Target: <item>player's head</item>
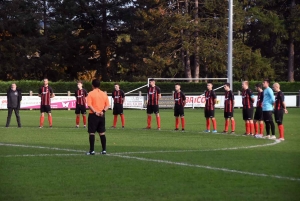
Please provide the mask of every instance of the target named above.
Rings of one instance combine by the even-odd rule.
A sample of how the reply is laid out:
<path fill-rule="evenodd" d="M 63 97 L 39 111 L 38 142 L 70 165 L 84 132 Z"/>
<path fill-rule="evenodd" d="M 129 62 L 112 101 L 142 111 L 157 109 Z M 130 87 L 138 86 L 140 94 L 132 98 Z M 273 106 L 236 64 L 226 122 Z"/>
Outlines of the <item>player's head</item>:
<path fill-rule="evenodd" d="M 244 90 L 248 89 L 249 85 L 248 81 L 243 81 L 242 83 L 242 87 Z"/>
<path fill-rule="evenodd" d="M 229 91 L 230 89 L 230 83 L 225 83 L 224 86 L 225 91 Z"/>
<path fill-rule="evenodd" d="M 114 86 L 115 90 L 119 91 L 118 90 L 120 89 L 120 87 L 118 83 L 115 83 Z"/>
<path fill-rule="evenodd" d="M 277 82 L 273 84 L 273 90 L 276 92 L 280 91 L 280 87 L 279 82 L 278 84 Z"/>
<path fill-rule="evenodd" d="M 15 91 L 17 86 L 15 85 L 17 84 L 13 83 L 11 84 L 11 88 L 14 92 Z"/>
<path fill-rule="evenodd" d="M 210 82 L 207 83 L 207 88 L 208 90 L 212 90 L 213 84 Z"/>
<path fill-rule="evenodd" d="M 100 80 L 96 79 L 95 78 L 92 82 L 92 87 L 95 88 L 99 88 L 100 86 Z"/>
<path fill-rule="evenodd" d="M 270 84 L 270 80 L 268 79 L 264 79 L 263 83 L 263 87 L 266 88 L 268 88 Z"/>
<path fill-rule="evenodd" d="M 178 91 L 176 92 L 180 91 L 181 87 L 179 83 L 176 83 L 175 86 L 175 91 Z"/>
<path fill-rule="evenodd" d="M 155 81 L 152 77 L 150 80 L 149 78 L 149 82 L 150 86 L 153 86 L 151 87 L 155 86 Z"/>
<path fill-rule="evenodd" d="M 83 84 L 82 81 L 78 81 L 77 84 L 78 89 L 82 89 Z"/>
<path fill-rule="evenodd" d="M 257 83 L 255 86 L 256 91 L 260 92 L 261 90 L 262 92 L 262 84 L 261 83 Z"/>
<path fill-rule="evenodd" d="M 47 80 L 49 79 L 45 78 L 43 79 L 44 85 L 44 86 L 48 86 L 49 81 Z"/>

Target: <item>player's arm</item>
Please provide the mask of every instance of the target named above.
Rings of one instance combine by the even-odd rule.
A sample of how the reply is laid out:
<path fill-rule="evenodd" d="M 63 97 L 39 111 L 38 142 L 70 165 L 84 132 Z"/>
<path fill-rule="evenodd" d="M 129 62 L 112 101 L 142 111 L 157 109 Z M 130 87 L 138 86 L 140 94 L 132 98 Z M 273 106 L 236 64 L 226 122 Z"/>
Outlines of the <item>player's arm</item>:
<path fill-rule="evenodd" d="M 234 108 L 235 104 L 235 99 L 233 91 L 231 94 L 232 98 L 231 96 L 232 100 L 232 105 Z"/>
<path fill-rule="evenodd" d="M 53 91 L 51 87 L 50 92 L 50 98 L 54 98 L 55 96 L 54 92 Z"/>
<path fill-rule="evenodd" d="M 99 112 L 99 116 L 103 116 L 105 112 L 109 109 L 110 104 L 109 103 L 108 97 L 107 97 L 105 102 L 104 109 L 103 110 Z"/>
<path fill-rule="evenodd" d="M 254 103 L 255 101 L 255 99 L 252 91 L 250 90 L 248 91 L 251 102 Z"/>
<path fill-rule="evenodd" d="M 183 93 L 182 98 L 183 96 L 183 108 L 186 104 L 186 97 Z"/>
<path fill-rule="evenodd" d="M 286 110 L 285 98 L 283 93 L 281 92 L 280 96 L 281 96 L 282 105 L 285 113 L 287 114 L 288 112 L 287 108 Z"/>
<path fill-rule="evenodd" d="M 122 95 L 123 105 L 125 101 L 125 95 L 123 91 L 122 90 Z"/>
<path fill-rule="evenodd" d="M 41 97 L 42 91 L 40 87 L 38 94 L 39 97 Z"/>
<path fill-rule="evenodd" d="M 161 98 L 161 92 L 160 88 L 157 88 L 158 100 L 162 99 Z"/>
<path fill-rule="evenodd" d="M 217 97 L 214 91 L 213 93 L 214 105 L 217 104 Z"/>

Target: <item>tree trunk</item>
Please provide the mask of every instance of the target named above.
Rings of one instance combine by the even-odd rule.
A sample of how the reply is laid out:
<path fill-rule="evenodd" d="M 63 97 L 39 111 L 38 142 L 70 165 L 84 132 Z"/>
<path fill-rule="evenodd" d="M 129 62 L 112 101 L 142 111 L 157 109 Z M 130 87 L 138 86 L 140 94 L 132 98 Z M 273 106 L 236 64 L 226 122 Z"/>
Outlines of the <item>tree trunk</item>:
<path fill-rule="evenodd" d="M 186 51 L 185 60 L 185 77 L 187 78 L 192 78 L 191 70 L 190 61 L 190 55 L 189 50 Z M 192 80 L 190 80 L 192 79 L 188 80 L 188 82 L 192 82 Z"/>
<path fill-rule="evenodd" d="M 294 54 L 295 56 L 294 47 L 294 39 L 291 33 L 289 33 L 289 42 L 288 46 L 289 50 L 288 59 L 288 80 L 289 82 L 293 82 L 295 81 L 294 78 Z M 292 10 L 295 5 L 295 0 L 292 0 L 290 7 L 290 10 Z"/>
<path fill-rule="evenodd" d="M 107 56 L 107 52 L 108 40 L 109 40 L 107 36 L 107 17 L 106 0 L 102 0 L 102 9 L 101 13 L 103 21 L 102 20 L 101 29 L 101 34 L 102 38 L 100 46 L 100 55 L 101 53 L 100 61 L 100 65 L 98 70 L 97 68 L 97 76 L 102 77 L 100 78 L 104 81 L 108 81 L 109 80 L 107 72 L 107 65 L 108 61 Z"/>
<path fill-rule="evenodd" d="M 196 29 L 194 36 L 195 34 L 195 45 L 194 62 L 194 69 L 193 67 L 194 71 L 194 78 L 199 78 L 200 71 L 199 58 L 199 51 L 198 36 L 199 34 L 197 28 Z M 198 0 L 195 0 L 194 16 L 196 27 L 198 24 Z M 199 83 L 199 80 L 195 80 L 195 82 Z"/>

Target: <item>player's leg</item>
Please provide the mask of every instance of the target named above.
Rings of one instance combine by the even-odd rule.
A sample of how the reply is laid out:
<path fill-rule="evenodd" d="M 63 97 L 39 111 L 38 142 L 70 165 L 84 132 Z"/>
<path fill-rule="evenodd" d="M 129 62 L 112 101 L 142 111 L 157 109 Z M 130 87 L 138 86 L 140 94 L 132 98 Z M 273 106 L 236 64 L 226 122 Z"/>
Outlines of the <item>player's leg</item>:
<path fill-rule="evenodd" d="M 274 113 L 276 124 L 277 122 L 279 133 L 279 138 L 280 140 L 284 140 L 284 127 L 282 123 L 283 117 L 283 110 L 276 110 Z"/>
<path fill-rule="evenodd" d="M 87 119 L 86 118 L 86 106 L 84 105 L 80 106 L 82 107 L 81 110 L 81 112 L 83 120 L 84 128 L 86 128 Z"/>
<path fill-rule="evenodd" d="M 105 116 L 101 117 L 97 117 L 99 118 L 99 122 L 97 132 L 99 133 L 102 149 L 103 150 L 99 153 L 104 154 L 106 154 L 106 142 L 105 129 L 106 131 L 105 126 Z"/>
<path fill-rule="evenodd" d="M 146 129 L 150 129 L 151 127 L 152 115 L 153 111 L 151 105 L 147 105 L 147 125 Z"/>
<path fill-rule="evenodd" d="M 155 105 L 154 108 L 154 112 L 156 116 L 157 128 L 159 131 L 161 127 L 161 121 L 159 112 L 159 108 L 158 105 Z"/>
<path fill-rule="evenodd" d="M 183 132 L 185 129 L 185 121 L 184 112 L 184 108 L 182 105 L 180 108 L 181 125 L 182 129 Z"/>
<path fill-rule="evenodd" d="M 249 108 L 251 109 L 248 109 L 248 117 L 250 125 L 250 134 L 253 135 L 254 135 L 254 131 L 253 116 L 253 108 Z"/>
<path fill-rule="evenodd" d="M 179 110 L 178 106 L 175 105 L 174 110 L 175 124 L 175 130 L 178 130 L 179 128 Z"/>
<path fill-rule="evenodd" d="M 94 155 L 95 153 L 94 149 L 95 139 L 95 134 L 97 130 L 98 120 L 96 115 L 94 114 L 89 114 L 88 119 L 88 127 L 89 139 L 90 149 L 89 147 L 89 152 L 85 153 L 88 155 Z"/>
<path fill-rule="evenodd" d="M 232 114 L 231 121 L 231 134 L 234 134 L 235 132 L 235 120 L 233 116 L 233 112 Z"/>
<path fill-rule="evenodd" d="M 123 129 L 125 126 L 125 118 L 123 110 L 123 105 L 120 104 L 120 111 L 119 111 L 121 119 L 122 127 Z"/>
<path fill-rule="evenodd" d="M 273 116 L 272 118 L 273 114 L 270 110 L 269 113 L 270 123 L 269 121 L 270 124 L 272 136 L 271 137 L 272 139 L 276 139 L 275 132 L 275 125 L 273 120 Z"/>
<path fill-rule="evenodd" d="M 243 117 L 243 119 L 245 123 L 245 135 L 249 135 L 250 134 L 248 122 L 247 117 L 247 111 L 244 107 L 242 111 Z"/>
<path fill-rule="evenodd" d="M 42 128 L 44 123 L 44 114 L 46 110 L 45 109 L 45 105 L 41 105 L 40 112 L 41 112 L 40 119 L 40 126 L 38 127 Z"/>
<path fill-rule="evenodd" d="M 227 133 L 228 132 L 229 122 L 229 112 L 225 112 L 224 110 L 224 113 L 225 125 L 223 133 Z"/>
<path fill-rule="evenodd" d="M 48 118 L 49 126 L 52 127 L 52 118 L 51 107 L 52 106 L 48 105 L 46 107 L 48 115 Z"/>
<path fill-rule="evenodd" d="M 210 117 L 209 110 L 204 109 L 204 115 L 206 119 L 206 128 L 205 132 L 210 132 Z"/>
<path fill-rule="evenodd" d="M 118 111 L 117 104 L 114 104 L 113 111 L 113 117 L 114 115 L 113 119 L 113 123 L 112 128 L 116 128 L 117 120 L 118 116 L 118 112 L 117 109 Z"/>
<path fill-rule="evenodd" d="M 6 124 L 6 127 L 9 127 L 11 119 L 13 109 L 12 108 L 8 108 L 8 112 Z"/>
<path fill-rule="evenodd" d="M 19 113 L 19 109 L 17 109 L 15 108 L 14 110 L 17 122 L 19 128 L 20 126 L 21 128 L 21 122 Z"/>
<path fill-rule="evenodd" d="M 76 128 L 79 128 L 80 120 L 80 105 L 76 104 L 75 112 L 76 118 L 75 122 L 76 124 Z"/>
<path fill-rule="evenodd" d="M 214 110 L 211 110 L 211 119 L 213 126 L 213 132 L 217 132 L 217 124 L 216 120 L 214 116 Z"/>

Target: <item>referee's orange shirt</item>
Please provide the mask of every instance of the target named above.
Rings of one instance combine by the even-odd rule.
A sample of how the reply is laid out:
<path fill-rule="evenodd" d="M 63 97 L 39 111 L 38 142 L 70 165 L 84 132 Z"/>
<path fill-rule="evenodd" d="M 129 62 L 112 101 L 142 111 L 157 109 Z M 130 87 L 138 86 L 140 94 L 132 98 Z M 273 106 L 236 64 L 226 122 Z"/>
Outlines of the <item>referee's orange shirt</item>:
<path fill-rule="evenodd" d="M 94 90 L 88 93 L 87 100 L 87 105 L 93 107 L 95 111 L 100 112 L 107 106 L 109 106 L 109 100 L 107 94 L 102 91 L 99 89 L 94 89 Z M 93 113 L 90 109 L 90 112 L 88 113 Z"/>

